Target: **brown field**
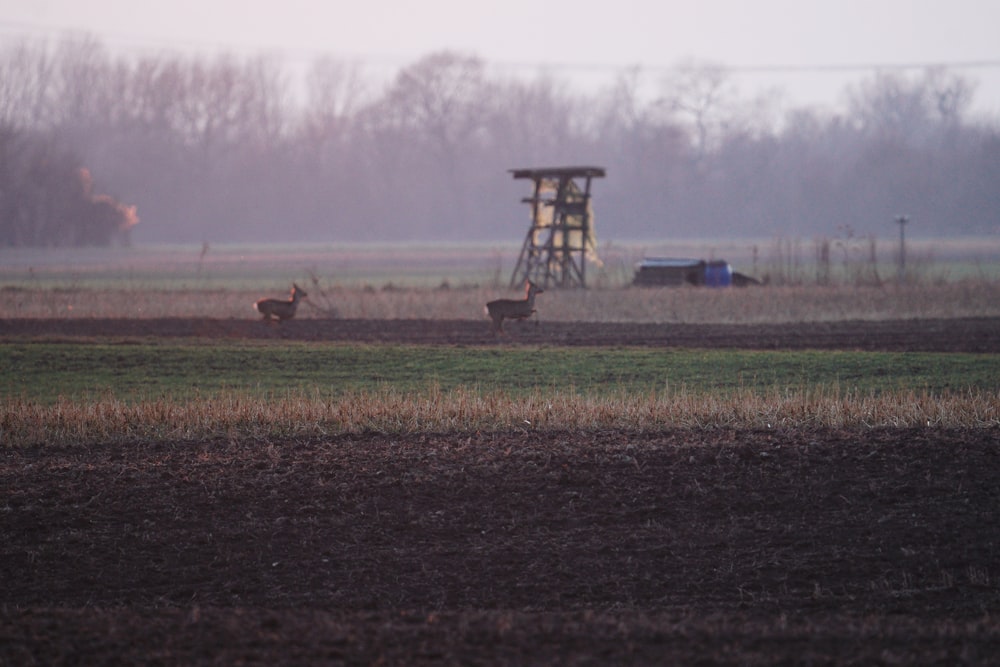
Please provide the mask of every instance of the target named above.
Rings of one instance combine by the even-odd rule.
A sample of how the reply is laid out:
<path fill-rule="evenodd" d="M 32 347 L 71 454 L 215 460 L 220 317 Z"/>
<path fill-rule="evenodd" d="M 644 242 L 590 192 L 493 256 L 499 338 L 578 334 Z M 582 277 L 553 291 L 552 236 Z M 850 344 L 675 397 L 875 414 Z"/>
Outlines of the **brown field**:
<path fill-rule="evenodd" d="M 431 434 L 399 439 L 374 434 L 295 442 L 101 445 L 4 453 L 4 604 L 0 609 L 0 664 L 179 664 L 777 664 L 991 664 L 1000 649 L 997 565 L 1000 455 L 995 431 L 890 430 L 875 432 L 737 432 Z"/>
<path fill-rule="evenodd" d="M 471 432 L 394 435 L 369 433 L 274 441 L 86 443 L 1 450 L 0 558 L 4 587 L 0 616 L 0 664 L 760 664 L 993 664 L 1000 653 L 1000 431 L 992 429 L 703 429 Z M 964 351 L 1000 352 L 1000 319 L 983 317 L 948 320 L 893 320 L 726 326 L 551 322 L 512 328 L 514 343 Z M 307 318 L 270 326 L 254 320 L 168 317 L 159 319 L 33 318 L 0 320 L 0 337 L 61 339 L 166 336 L 480 344 L 490 341 L 486 320 L 335 320 Z"/>
<path fill-rule="evenodd" d="M 966 352 L 1000 352 L 1000 317 L 973 317 L 946 319 L 846 321 L 763 324 L 728 324 L 605 322 L 515 322 L 505 324 L 508 336 L 498 338 L 491 333 L 489 320 L 371 319 L 296 319 L 278 323 L 254 319 L 172 318 L 48 318 L 0 319 L 0 340 L 33 337 L 55 340 L 89 339 L 202 338 L 357 342 L 432 345 L 487 345 L 634 346 L 763 349 L 838 349 L 884 351 Z"/>

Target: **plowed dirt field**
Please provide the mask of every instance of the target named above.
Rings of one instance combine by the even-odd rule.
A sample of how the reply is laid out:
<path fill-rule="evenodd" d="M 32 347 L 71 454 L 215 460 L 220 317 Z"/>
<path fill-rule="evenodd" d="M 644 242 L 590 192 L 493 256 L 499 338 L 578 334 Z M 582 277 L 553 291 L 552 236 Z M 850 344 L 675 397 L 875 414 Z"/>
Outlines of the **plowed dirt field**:
<path fill-rule="evenodd" d="M 268 323 L 261 320 L 189 318 L 114 319 L 65 318 L 45 319 L 0 319 L 0 339 L 9 337 L 42 336 L 51 338 L 102 337 L 128 338 L 145 337 L 197 337 L 243 339 L 271 339 L 439 345 L 478 345 L 495 343 L 583 346 L 631 345 L 640 346 L 765 349 L 848 349 L 893 351 L 1000 352 L 1000 318 L 982 318 L 850 321 L 779 324 L 685 324 L 528 322 L 505 323 L 506 337 L 493 337 L 487 320 L 412 320 L 304 319 Z"/>
<path fill-rule="evenodd" d="M 63 448 L 0 449 L 0 664 L 512 664 L 995 664 L 1000 651 L 1000 431 L 983 428 L 950 431 L 928 428 L 857 431 L 807 430 L 690 430 L 346 435 L 307 441 L 82 444 Z M 997 320 L 942 321 L 801 325 L 794 327 L 719 328 L 541 324 L 512 328 L 511 343 L 697 346 L 998 351 Z M 282 323 L 170 320 L 0 320 L 0 338 L 208 336 L 474 344 L 492 340 L 484 323 L 297 321 Z"/>

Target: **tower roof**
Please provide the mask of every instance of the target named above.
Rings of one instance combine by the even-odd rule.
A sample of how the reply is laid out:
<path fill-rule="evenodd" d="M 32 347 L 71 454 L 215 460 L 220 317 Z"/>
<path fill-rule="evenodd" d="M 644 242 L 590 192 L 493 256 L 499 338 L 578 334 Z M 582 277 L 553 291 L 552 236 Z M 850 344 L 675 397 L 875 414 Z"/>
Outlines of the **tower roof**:
<path fill-rule="evenodd" d="M 605 177 L 605 172 L 604 168 L 592 166 L 567 166 L 565 167 L 539 168 L 523 169 L 513 169 L 509 170 L 515 179 L 529 178 L 531 179 L 561 177 Z"/>

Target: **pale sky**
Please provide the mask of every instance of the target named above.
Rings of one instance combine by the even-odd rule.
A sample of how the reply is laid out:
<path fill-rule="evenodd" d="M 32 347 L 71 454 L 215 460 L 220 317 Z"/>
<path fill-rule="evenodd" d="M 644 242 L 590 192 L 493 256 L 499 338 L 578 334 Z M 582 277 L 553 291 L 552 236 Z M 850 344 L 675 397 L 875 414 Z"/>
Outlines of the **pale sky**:
<path fill-rule="evenodd" d="M 8 41 L 19 36 L 56 37 L 67 30 L 91 33 L 113 48 L 165 50 L 189 48 L 278 53 L 300 61 L 321 54 L 372 60 L 393 66 L 406 65 L 433 51 L 448 49 L 470 53 L 497 64 L 553 65 L 551 72 L 608 72 L 615 67 L 637 66 L 655 71 L 689 58 L 714 61 L 735 68 L 774 66 L 804 69 L 773 74 L 740 71 L 736 82 L 744 94 L 775 83 L 785 88 L 792 103 L 835 103 L 846 82 L 855 82 L 872 72 L 864 70 L 832 71 L 817 68 L 907 64 L 951 64 L 955 71 L 979 82 L 976 108 L 1000 117 L 1000 0 L 624 0 L 504 0 L 499 3 L 471 0 L 186 0 L 0 0 L 0 40 Z"/>

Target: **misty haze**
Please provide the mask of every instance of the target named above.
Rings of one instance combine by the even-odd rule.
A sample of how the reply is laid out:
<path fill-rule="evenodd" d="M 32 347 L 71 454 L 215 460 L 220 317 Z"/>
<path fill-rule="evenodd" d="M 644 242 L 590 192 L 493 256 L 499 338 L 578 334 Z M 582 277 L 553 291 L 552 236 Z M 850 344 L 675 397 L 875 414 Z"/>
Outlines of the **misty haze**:
<path fill-rule="evenodd" d="M 499 75 L 475 55 L 434 52 L 402 69 L 385 85 L 375 83 L 361 66 L 323 59 L 312 62 L 300 85 L 281 61 L 260 57 L 159 55 L 115 58 L 99 41 L 78 38 L 52 47 L 24 42 L 0 50 L 0 244 L 8 246 L 62 246 L 125 243 L 432 241 L 519 241 L 528 223 L 525 185 L 510 178 L 509 169 L 584 164 L 601 165 L 609 175 L 594 188 L 598 240 L 836 236 L 844 231 L 892 237 L 895 215 L 910 214 L 915 235 L 994 235 L 1000 228 L 1000 128 L 996 120 L 969 117 L 976 82 L 948 71 L 895 72 L 862 77 L 844 93 L 848 111 L 781 108 L 769 96 L 745 97 L 724 69 L 694 62 L 657 78 L 653 94 L 639 94 L 641 72 L 622 72 L 613 86 L 582 93 L 553 75 L 522 79 Z M 105 217 L 96 221 L 73 206 L 82 197 L 89 207 L 100 196 Z M 79 182 L 84 169 L 92 176 L 93 184 Z"/>

